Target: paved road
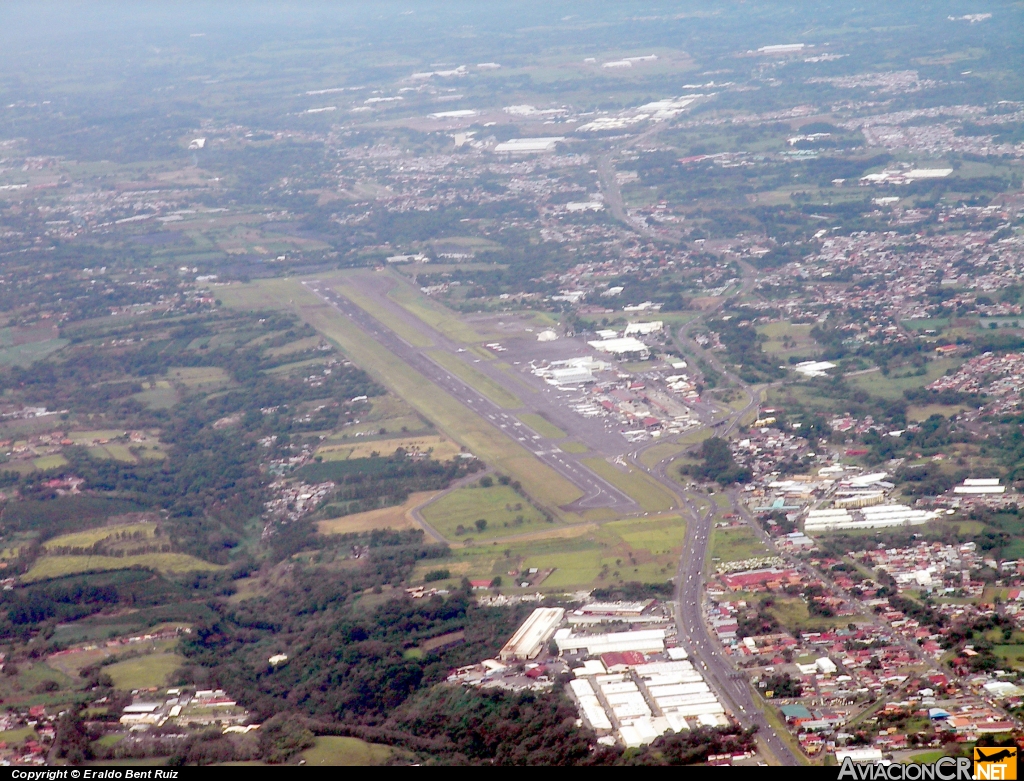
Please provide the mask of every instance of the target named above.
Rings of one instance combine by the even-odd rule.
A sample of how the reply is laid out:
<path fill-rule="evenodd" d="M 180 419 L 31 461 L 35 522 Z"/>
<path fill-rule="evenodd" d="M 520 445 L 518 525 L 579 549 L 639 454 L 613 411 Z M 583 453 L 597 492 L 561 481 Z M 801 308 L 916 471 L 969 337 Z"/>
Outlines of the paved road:
<path fill-rule="evenodd" d="M 686 490 L 667 474 L 678 456 L 670 456 L 647 471 L 676 495 L 689 515 L 686 541 L 676 576 L 676 619 L 679 637 L 683 639 L 698 668 L 743 727 L 758 726 L 758 740 L 782 765 L 800 765 L 799 761 L 787 744 L 769 723 L 755 702 L 744 673 L 737 671 L 717 640 L 712 636 L 704 617 L 704 570 L 710 536 L 713 528 L 715 507 L 702 512 L 695 494 Z M 717 435 L 724 436 L 731 432 L 749 411 L 759 404 L 761 388 L 749 386 L 733 374 L 713 355 L 688 339 L 688 333 L 697 322 L 710 314 L 714 309 L 680 328 L 674 336 L 677 345 L 692 355 L 698 355 L 747 395 L 747 404 L 738 411 L 729 409 L 724 417 L 716 417 L 712 409 L 704 409 L 701 416 L 705 426 L 714 428 Z M 753 269 L 745 265 L 746 276 L 741 290 L 748 291 L 753 285 Z M 641 467 L 639 456 L 649 445 L 630 454 L 630 461 Z"/>
<path fill-rule="evenodd" d="M 544 444 L 541 437 L 513 414 L 503 409 L 462 380 L 454 376 L 419 350 L 406 342 L 368 313 L 323 283 L 315 280 L 302 283 L 310 290 L 350 319 L 369 336 L 476 414 L 483 418 L 575 485 L 583 492 L 583 496 L 571 505 L 571 509 L 610 508 L 621 514 L 640 513 L 641 509 L 631 498 L 583 465 L 576 456 Z"/>

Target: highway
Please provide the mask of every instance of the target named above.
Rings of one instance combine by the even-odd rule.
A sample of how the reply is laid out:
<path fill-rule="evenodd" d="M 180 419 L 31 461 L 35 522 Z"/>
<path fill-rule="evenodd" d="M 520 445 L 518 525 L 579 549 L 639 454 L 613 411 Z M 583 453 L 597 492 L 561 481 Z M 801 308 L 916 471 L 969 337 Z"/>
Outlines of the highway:
<path fill-rule="evenodd" d="M 676 622 L 679 635 L 700 671 L 739 723 L 745 727 L 758 726 L 758 739 L 780 764 L 794 766 L 801 764 L 789 746 L 769 723 L 755 701 L 745 674 L 736 670 L 716 639 L 712 635 L 704 618 L 704 585 L 707 550 L 714 523 L 715 505 L 703 512 L 693 494 L 667 475 L 678 454 L 663 460 L 647 471 L 675 495 L 688 513 L 687 536 L 676 576 Z M 760 403 L 760 387 L 751 387 L 730 372 L 711 354 L 687 338 L 689 332 L 695 324 L 715 310 L 713 309 L 681 327 L 674 336 L 675 344 L 691 355 L 698 355 L 718 372 L 746 394 L 749 400 L 739 411 L 730 410 L 722 417 L 715 419 L 713 410 L 701 408 L 703 427 L 714 429 L 716 434 L 724 437 L 733 430 L 746 415 Z M 745 277 L 742 289 L 747 291 L 753 283 L 753 269 L 744 265 Z M 630 454 L 630 462 L 642 468 L 639 456 L 649 445 Z"/>
<path fill-rule="evenodd" d="M 697 667 L 740 724 L 746 727 L 757 725 L 759 742 L 781 765 L 794 766 L 801 764 L 789 746 L 773 728 L 755 703 L 745 675 L 735 669 L 710 631 L 704 619 L 704 569 L 714 516 L 714 506 L 702 513 L 692 494 L 666 475 L 677 456 L 671 456 L 647 471 L 675 495 L 689 515 L 686 541 L 676 576 L 676 619 L 679 636 L 684 642 Z M 748 396 L 746 405 L 739 412 L 726 408 L 726 414 L 716 420 L 714 407 L 702 404 L 695 407 L 705 427 L 724 437 L 737 427 L 744 415 L 759 405 L 761 388 L 750 386 L 726 368 L 710 351 L 706 351 L 689 338 L 689 331 L 720 308 L 719 304 L 682 326 L 673 336 L 674 343 L 683 353 L 699 358 Z M 613 215 L 645 237 L 680 242 L 679 236 L 660 235 L 645 224 L 632 218 L 625 209 L 610 157 L 607 153 L 598 160 L 598 169 L 602 192 Z M 756 273 L 750 265 L 739 261 L 744 276 L 738 296 L 749 293 L 756 281 Z M 643 469 L 639 456 L 648 445 L 628 455 L 631 463 Z"/>

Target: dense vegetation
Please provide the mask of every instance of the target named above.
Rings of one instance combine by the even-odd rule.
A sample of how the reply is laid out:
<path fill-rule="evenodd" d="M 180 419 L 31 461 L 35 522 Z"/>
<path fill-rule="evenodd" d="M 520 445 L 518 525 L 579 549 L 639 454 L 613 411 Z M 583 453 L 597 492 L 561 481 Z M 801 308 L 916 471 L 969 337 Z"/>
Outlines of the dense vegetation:
<path fill-rule="evenodd" d="M 749 480 L 752 472 L 747 468 L 736 464 L 727 441 L 719 437 L 711 437 L 702 442 L 698 453 L 703 462 L 699 464 L 685 464 L 680 467 L 680 472 L 703 480 L 715 481 L 723 485 Z"/>

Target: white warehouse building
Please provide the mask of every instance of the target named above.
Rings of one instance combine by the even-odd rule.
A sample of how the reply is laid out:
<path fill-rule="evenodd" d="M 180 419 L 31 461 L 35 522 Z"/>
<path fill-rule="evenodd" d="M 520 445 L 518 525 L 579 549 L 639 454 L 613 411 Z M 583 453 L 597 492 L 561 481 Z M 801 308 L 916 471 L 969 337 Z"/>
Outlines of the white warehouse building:
<path fill-rule="evenodd" d="M 859 518 L 855 517 L 848 509 L 811 510 L 805 519 L 804 528 L 806 532 L 837 531 L 920 525 L 938 516 L 938 512 L 913 509 L 902 505 L 880 505 L 864 507 L 859 510 Z"/>
<path fill-rule="evenodd" d="M 524 622 L 500 651 L 499 658 L 503 661 L 528 660 L 538 656 L 544 645 L 550 638 L 562 621 L 565 612 L 563 608 L 537 608 Z"/>
<path fill-rule="evenodd" d="M 587 342 L 590 346 L 599 351 L 625 357 L 635 357 L 645 361 L 650 355 L 650 350 L 644 343 L 633 337 L 621 337 Z"/>

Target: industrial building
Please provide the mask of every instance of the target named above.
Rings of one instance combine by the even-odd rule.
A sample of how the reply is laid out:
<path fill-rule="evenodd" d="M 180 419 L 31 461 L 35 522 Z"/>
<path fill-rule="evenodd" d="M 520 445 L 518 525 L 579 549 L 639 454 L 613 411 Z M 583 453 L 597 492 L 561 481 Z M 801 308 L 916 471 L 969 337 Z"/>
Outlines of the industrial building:
<path fill-rule="evenodd" d="M 937 512 L 913 509 L 902 505 L 878 505 L 876 506 L 863 506 L 858 512 L 860 517 L 854 517 L 848 509 L 811 510 L 805 519 L 804 528 L 806 532 L 836 531 L 918 525 L 923 524 L 937 516 Z"/>
<path fill-rule="evenodd" d="M 634 747 L 649 743 L 669 730 L 680 732 L 701 726 L 720 727 L 729 723 L 725 710 L 699 672 L 686 660 L 632 664 L 617 673 L 603 673 L 604 665 L 591 659 L 584 667 L 575 669 L 576 678 L 569 685 L 584 720 L 600 734 L 616 731 L 619 740 L 627 747 Z"/>
<path fill-rule="evenodd" d="M 759 53 L 768 54 L 793 53 L 802 51 L 807 44 L 799 43 L 793 44 L 785 44 L 769 45 L 761 47 L 757 50 Z"/>
<path fill-rule="evenodd" d="M 503 661 L 524 661 L 536 658 L 564 618 L 564 608 L 552 607 L 554 608 L 537 608 L 524 622 L 500 651 L 499 658 Z"/>
<path fill-rule="evenodd" d="M 585 651 L 588 655 L 595 656 L 610 652 L 639 651 L 645 653 L 659 653 L 665 650 L 664 638 L 666 633 L 664 629 L 655 629 L 627 632 L 587 635 L 573 635 L 571 628 L 557 630 L 554 637 L 560 653 L 579 651 Z"/>
<path fill-rule="evenodd" d="M 807 377 L 820 377 L 827 376 L 827 370 L 835 368 L 837 364 L 827 361 L 806 361 L 791 366 L 795 371 Z"/>
<path fill-rule="evenodd" d="M 964 495 L 979 495 L 1002 494 L 1005 492 L 1005 486 L 1000 485 L 999 479 L 965 479 L 962 485 L 954 487 L 954 493 Z"/>
<path fill-rule="evenodd" d="M 868 491 L 864 492 L 845 492 L 835 498 L 834 503 L 835 508 L 840 509 L 855 509 L 878 505 L 882 504 L 885 500 L 885 494 L 881 491 Z"/>
<path fill-rule="evenodd" d="M 523 154 L 548 152 L 553 150 L 558 143 L 564 141 L 564 137 L 553 137 L 529 138 L 521 138 L 513 139 L 497 144 L 494 148 L 494 153 L 516 153 Z"/>
<path fill-rule="evenodd" d="M 646 322 L 629 323 L 624 332 L 624 336 L 641 335 L 647 335 L 658 332 L 663 331 L 663 321 L 652 321 Z"/>
<path fill-rule="evenodd" d="M 635 358 L 641 360 L 645 360 L 650 357 L 650 351 L 647 345 L 633 337 L 623 337 L 600 340 L 588 341 L 590 346 L 599 351 L 613 354 L 620 357 Z"/>
<path fill-rule="evenodd" d="M 566 385 L 573 385 L 593 383 L 595 380 L 594 376 L 590 370 L 582 367 L 566 367 L 568 368 L 550 369 L 543 374 L 545 380 L 551 384 L 559 386 Z"/>

